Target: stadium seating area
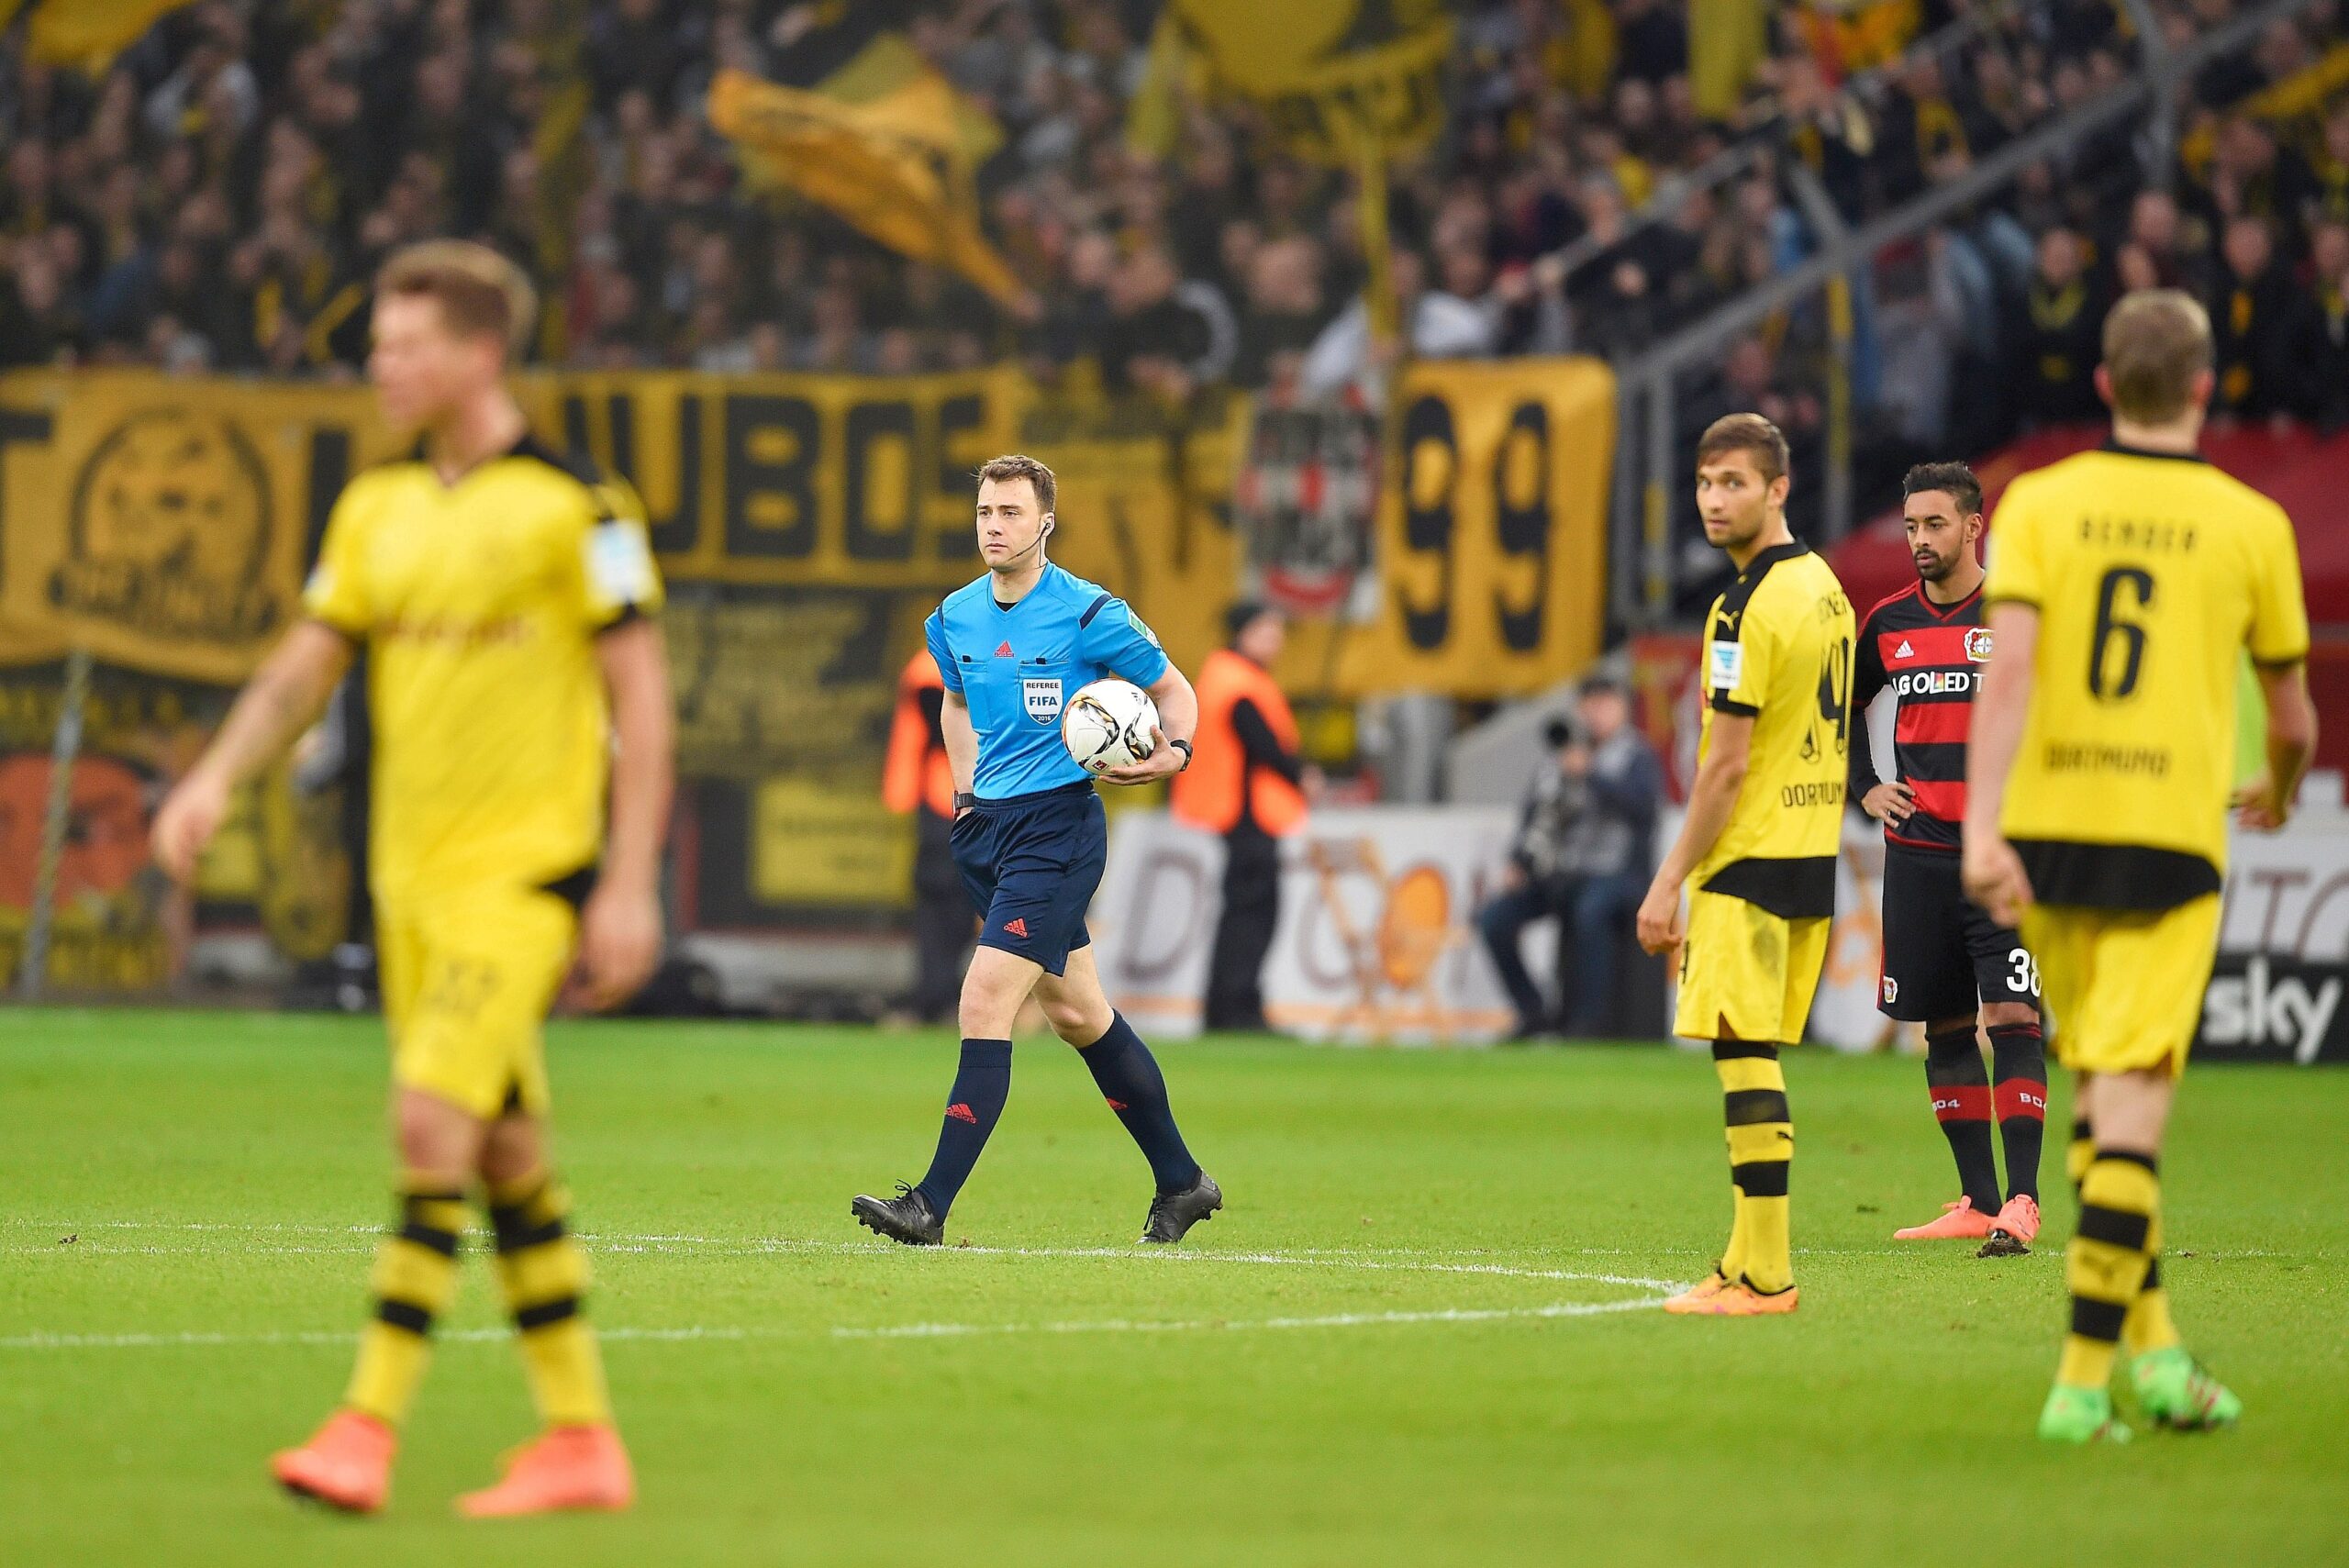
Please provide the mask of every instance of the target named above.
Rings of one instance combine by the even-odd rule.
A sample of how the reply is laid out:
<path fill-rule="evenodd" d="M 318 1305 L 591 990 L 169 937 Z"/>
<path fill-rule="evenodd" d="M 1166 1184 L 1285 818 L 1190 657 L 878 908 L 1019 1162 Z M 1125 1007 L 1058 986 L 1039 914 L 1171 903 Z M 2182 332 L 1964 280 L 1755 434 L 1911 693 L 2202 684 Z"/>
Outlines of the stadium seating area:
<path fill-rule="evenodd" d="M 434 232 L 483 236 L 531 262 L 551 302 L 539 355 L 573 365 L 896 372 L 1001 361 L 1176 404 L 1206 384 L 1330 392 L 1378 372 L 1344 317 L 1364 272 L 1350 178 L 1288 160 L 1246 115 L 1209 114 L 1178 90 L 1163 157 L 1135 150 L 1133 106 L 1152 76 L 1149 0 L 972 0 L 935 5 L 658 0 L 212 0 L 170 13 L 99 78 L 28 61 L 21 25 L 0 43 L 0 365 L 122 361 L 274 373 L 350 374 L 362 350 L 369 272 L 391 246 Z M 2138 49 L 2124 9 L 2100 0 L 1894 0 L 1840 14 L 1776 8 L 1773 45 L 1732 113 L 1707 117 L 1692 87 L 1683 8 L 1660 0 L 1464 3 L 1449 134 L 1396 174 L 1394 228 L 1416 350 L 1454 356 L 1575 350 L 1620 356 L 1802 259 L 1814 239 L 1785 171 L 1807 164 L 1848 219 L 1879 213 L 2132 72 Z M 1979 450 L 2024 424 L 2092 411 L 2088 349 L 2105 296 L 2151 280 L 2187 284 L 2210 300 L 2226 359 L 2222 407 L 2248 418 L 2349 416 L 2349 104 L 2324 105 L 2338 12 L 2325 5 L 2202 76 L 2173 168 L 2147 168 L 2126 127 L 1916 247 L 1887 253 L 1862 286 L 1852 374 L 1865 441 L 1888 462 L 1920 450 Z M 991 234 L 1037 293 L 1030 308 L 1003 311 L 936 268 L 906 263 L 801 202 L 746 195 L 729 149 L 705 123 L 704 94 L 719 66 L 809 84 L 881 27 L 896 26 L 1005 132 L 979 181 Z M 1797 310 L 1725 354 L 1703 405 L 1763 408 L 1807 449 L 1825 420 L 1823 324 Z M 2175 42 L 2219 26 L 2242 0 L 2159 0 Z"/>

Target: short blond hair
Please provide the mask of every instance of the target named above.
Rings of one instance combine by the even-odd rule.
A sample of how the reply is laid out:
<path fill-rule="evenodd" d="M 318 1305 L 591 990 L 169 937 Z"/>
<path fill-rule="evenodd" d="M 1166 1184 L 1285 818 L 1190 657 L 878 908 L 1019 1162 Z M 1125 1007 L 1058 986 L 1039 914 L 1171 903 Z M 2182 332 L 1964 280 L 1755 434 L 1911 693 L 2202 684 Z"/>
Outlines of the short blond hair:
<path fill-rule="evenodd" d="M 2159 424 L 2178 418 L 2191 406 L 2196 377 L 2211 369 L 2214 359 L 2212 332 L 2206 309 L 2192 295 L 2179 289 L 2140 290 L 2124 295 L 2109 313 L 2102 332 L 2102 355 L 2114 414 L 2136 423 Z"/>
<path fill-rule="evenodd" d="M 520 267 L 496 250 L 473 241 L 440 239 L 412 244 L 394 253 L 378 272 L 375 284 L 377 297 L 418 296 L 438 300 L 450 330 L 463 337 L 495 336 L 512 358 L 520 357 L 532 333 L 538 308 L 536 289 Z"/>

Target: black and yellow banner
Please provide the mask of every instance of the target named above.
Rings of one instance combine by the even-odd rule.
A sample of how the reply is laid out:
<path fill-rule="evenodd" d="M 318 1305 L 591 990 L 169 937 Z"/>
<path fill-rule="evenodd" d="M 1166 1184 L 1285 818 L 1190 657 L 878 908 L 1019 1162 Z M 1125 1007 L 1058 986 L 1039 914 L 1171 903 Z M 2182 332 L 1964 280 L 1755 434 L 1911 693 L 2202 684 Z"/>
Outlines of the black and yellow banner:
<path fill-rule="evenodd" d="M 970 474 L 990 454 L 1025 449 L 1056 467 L 1062 483 L 1054 558 L 1128 595 L 1184 663 L 1214 647 L 1223 608 L 1244 587 L 1249 550 L 1233 530 L 1233 491 L 1249 459 L 1250 405 L 1231 398 L 1217 417 L 1180 431 L 1118 426 L 1046 404 L 1015 370 L 893 378 L 665 373 L 551 374 L 518 377 L 517 391 L 541 436 L 629 477 L 646 502 L 656 555 L 673 585 L 899 593 L 923 604 L 974 575 Z M 239 683 L 289 622 L 307 557 L 343 484 L 360 468 L 401 451 L 364 389 L 184 379 L 138 373 L 0 376 L 0 665 L 51 659 L 82 645 L 106 664 L 214 684 Z M 1612 374 L 1598 361 L 1425 361 L 1404 373 L 1389 417 L 1370 573 L 1378 585 L 1378 615 L 1349 627 L 1336 685 L 1344 695 L 1417 688 L 1482 697 L 1531 689 L 1575 670 L 1596 651 L 1603 606 L 1604 506 L 1614 437 Z M 888 633 L 901 654 L 912 629 Z"/>
<path fill-rule="evenodd" d="M 1224 611 L 1264 570 L 1265 542 L 1235 523 L 1235 490 L 1263 461 L 1244 397 L 1181 429 L 1119 423 L 1115 410 L 1048 404 L 1016 370 L 895 378 L 623 373 L 532 374 L 516 391 L 542 437 L 630 478 L 641 497 L 664 576 L 692 837 L 694 912 L 705 925 L 756 924 L 809 908 L 885 910 L 905 899 L 908 832 L 875 799 L 896 674 L 940 596 L 979 573 L 972 527 L 973 470 L 992 454 L 1024 449 L 1054 466 L 1061 482 L 1053 558 L 1128 597 L 1186 670 L 1220 641 Z M 335 500 L 353 473 L 403 451 L 364 388 L 197 380 L 141 373 L 0 375 L 0 671 L 18 671 L 20 708 L 70 649 L 87 649 L 103 671 L 169 688 L 190 719 L 147 765 L 162 780 L 184 769 L 228 695 L 295 615 L 301 577 Z M 1300 695 L 1344 698 L 1409 689 L 1485 698 L 1532 691 L 1575 672 L 1598 650 L 1603 602 L 1603 516 L 1612 443 L 1612 377 L 1598 361 L 1424 363 L 1403 375 L 1375 465 L 1375 520 L 1356 587 L 1321 620 L 1301 621 L 1281 673 Z M 334 897 L 269 906 L 270 867 L 298 862 L 321 838 L 274 781 L 206 868 L 206 896 L 257 904 L 289 951 L 330 941 Z M 46 751 L 48 730 L 31 719 L 0 744 L 0 762 Z"/>
<path fill-rule="evenodd" d="M 1388 418 L 1389 438 L 1374 550 L 1380 606 L 1372 624 L 1353 630 L 1334 665 L 1346 695 L 1409 689 L 1485 698 L 1530 694 L 1575 673 L 1600 651 L 1605 618 L 1607 498 L 1611 479 L 1615 407 L 1613 373 L 1595 359 L 1419 362 L 1401 377 Z M 1292 644 L 1305 669 L 1327 654 L 1303 637 Z"/>

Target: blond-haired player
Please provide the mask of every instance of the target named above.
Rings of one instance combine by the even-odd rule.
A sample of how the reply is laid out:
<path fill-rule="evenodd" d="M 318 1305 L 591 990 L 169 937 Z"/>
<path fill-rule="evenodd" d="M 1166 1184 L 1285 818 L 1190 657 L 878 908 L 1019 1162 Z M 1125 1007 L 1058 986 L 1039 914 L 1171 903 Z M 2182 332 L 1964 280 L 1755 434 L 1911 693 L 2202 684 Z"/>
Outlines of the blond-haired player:
<path fill-rule="evenodd" d="M 518 269 L 484 246 L 435 241 L 395 255 L 377 279 L 369 372 L 389 422 L 421 436 L 415 456 L 357 475 L 335 506 L 298 621 L 245 687 L 210 749 L 159 811 L 153 840 L 158 862 L 183 880 L 228 809 L 229 797 L 309 723 L 361 648 L 367 651 L 375 739 L 370 878 L 376 904 L 400 1170 L 398 1222 L 380 1245 L 370 1284 L 376 1301 L 342 1405 L 306 1444 L 276 1455 L 272 1471 L 289 1490 L 356 1512 L 385 1502 L 397 1432 L 427 1363 L 429 1331 L 452 1300 L 468 1196 L 477 1186 L 490 1215 L 499 1277 L 546 1431 L 516 1456 L 499 1484 L 459 1501 L 474 1517 L 629 1506 L 633 1474 L 611 1418 L 596 1343 L 581 1312 L 586 1258 L 564 1222 L 569 1200 L 547 1167 L 541 1021 L 576 956 L 588 1001 L 609 1004 L 640 986 L 660 955 L 658 866 L 672 788 L 673 713 L 656 611 L 662 597 L 639 508 L 625 489 L 538 445 L 503 381 L 510 353 L 529 334 L 534 300 Z"/>
<path fill-rule="evenodd" d="M 2167 1117 L 2200 1013 L 2219 934 L 2240 662 L 2248 649 L 2268 707 L 2267 773 L 2232 795 L 2243 826 L 2269 830 L 2284 823 L 2314 747 L 2315 720 L 2304 681 L 2309 633 L 2292 523 L 2277 505 L 2198 458 L 2196 446 L 2213 384 L 2210 324 L 2190 295 L 2168 290 L 2131 294 L 2107 317 L 2097 384 L 2114 415 L 2109 444 L 2015 479 L 1996 511 L 1987 596 L 1996 650 L 1974 712 L 1962 855 L 1966 889 L 2000 924 L 2017 924 L 2039 962 L 2060 1060 L 2077 1075 L 2070 1167 L 2080 1190 L 2080 1224 L 2067 1253 L 2071 1327 L 2038 1430 L 2051 1441 L 2125 1440 L 2108 1386 L 2121 1345 L 2139 1407 L 2154 1422 L 2189 1429 L 2233 1424 L 2241 1403 L 2182 1349 L 2157 1269 L 2162 1230 L 2158 1164 Z"/>

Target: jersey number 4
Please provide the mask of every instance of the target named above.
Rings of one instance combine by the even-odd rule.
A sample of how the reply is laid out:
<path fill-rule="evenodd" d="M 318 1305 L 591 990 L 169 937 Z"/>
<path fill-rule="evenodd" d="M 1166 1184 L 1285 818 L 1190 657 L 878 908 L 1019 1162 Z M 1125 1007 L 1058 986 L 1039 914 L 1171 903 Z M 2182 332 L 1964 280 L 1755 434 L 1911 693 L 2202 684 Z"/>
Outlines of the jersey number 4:
<path fill-rule="evenodd" d="M 2146 650 L 2146 627 L 2134 620 L 2122 618 L 2123 608 L 2138 613 L 2151 608 L 2154 596 L 2154 580 L 2150 573 L 2139 567 L 2115 567 L 2105 573 L 2099 584 L 2098 612 L 2090 654 L 2087 681 L 2090 695 L 2099 700 L 2116 701 L 2132 696 L 2140 683 Z M 2121 603 L 2124 588 L 2132 602 L 2125 606 Z"/>
<path fill-rule="evenodd" d="M 1851 644 L 1838 640 L 1829 644 L 1822 657 L 1818 692 L 1820 717 L 1833 727 L 1837 752 L 1847 754 L 1853 677 Z"/>

